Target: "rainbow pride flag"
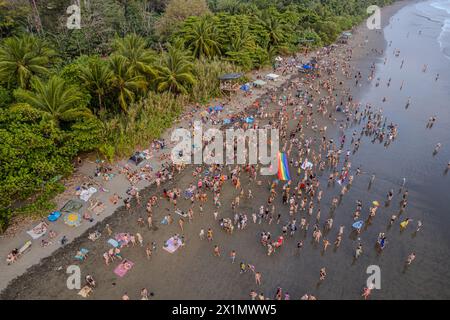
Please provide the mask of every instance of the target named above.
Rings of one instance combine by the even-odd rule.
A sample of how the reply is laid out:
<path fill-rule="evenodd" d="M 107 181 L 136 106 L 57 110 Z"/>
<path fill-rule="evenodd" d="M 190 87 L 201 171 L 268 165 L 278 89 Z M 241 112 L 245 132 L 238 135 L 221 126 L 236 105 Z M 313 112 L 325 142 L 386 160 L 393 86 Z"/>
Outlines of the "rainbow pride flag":
<path fill-rule="evenodd" d="M 278 155 L 278 179 L 282 181 L 291 180 L 291 176 L 290 178 L 288 163 L 286 154 L 284 153 L 279 152 Z"/>

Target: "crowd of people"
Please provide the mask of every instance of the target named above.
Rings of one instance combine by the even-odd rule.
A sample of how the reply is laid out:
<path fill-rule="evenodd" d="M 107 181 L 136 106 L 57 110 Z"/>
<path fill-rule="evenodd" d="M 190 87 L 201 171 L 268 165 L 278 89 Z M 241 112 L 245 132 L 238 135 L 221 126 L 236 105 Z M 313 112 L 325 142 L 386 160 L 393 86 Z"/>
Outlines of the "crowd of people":
<path fill-rule="evenodd" d="M 149 198 L 146 204 L 147 219 L 140 217 L 136 223 L 153 228 L 155 223 L 153 216 L 159 201 L 168 201 L 179 215 L 178 226 L 183 234 L 185 221 L 192 222 L 197 215 L 202 219 L 204 205 L 211 201 L 216 209 L 212 213 L 222 228 L 232 235 L 234 229 L 245 232 L 249 223 L 261 225 L 260 242 L 268 256 L 274 255 L 283 244 L 298 233 L 310 234 L 313 242 L 321 245 L 324 253 L 330 245 L 338 249 L 341 244 L 346 226 L 333 224 L 333 217 L 342 200 L 351 190 L 354 180 L 365 174 L 370 176 L 369 189 L 375 182 L 375 175 L 352 166 L 352 157 L 359 149 L 365 140 L 382 144 L 387 148 L 394 143 L 399 131 L 398 125 L 390 121 L 383 114 L 383 109 L 371 104 L 363 105 L 355 101 L 347 84 L 354 80 L 355 87 L 363 83 L 363 70 L 355 70 L 350 63 L 353 52 L 350 47 L 345 48 L 340 55 L 335 53 L 335 46 L 322 49 L 315 58 L 321 67 L 316 72 L 294 77 L 280 89 L 268 89 L 266 95 L 237 114 L 227 116 L 233 119 L 251 116 L 256 119 L 253 124 L 233 120 L 228 126 L 245 129 L 272 128 L 280 130 L 281 152 L 286 153 L 293 176 L 292 180 L 284 181 L 259 175 L 259 165 L 224 165 L 218 164 L 195 166 L 192 173 L 192 182 L 184 192 L 178 188 L 167 189 L 163 185 L 188 165 L 164 165 L 162 170 L 155 173 L 146 165 L 137 170 L 127 166 L 121 169 L 133 186 L 140 179 L 154 179 L 160 193 Z M 261 186 L 266 182 L 269 191 L 267 201 L 253 212 L 242 212 L 239 204 L 245 199 L 253 199 L 252 186 Z M 366 205 L 358 199 L 353 216 L 354 221 L 364 221 L 365 226 L 370 226 L 380 206 L 376 200 L 363 210 Z M 338 194 L 332 197 L 329 217 L 322 217 L 321 212 L 328 204 L 322 201 L 326 189 L 320 179 L 324 174 L 328 176 L 328 187 L 340 186 Z M 404 212 L 407 205 L 408 192 L 404 177 L 400 187 L 401 199 L 398 211 L 386 222 L 390 228 Z M 200 229 L 199 238 L 212 243 L 212 254 L 219 259 L 223 244 L 215 243 L 212 228 Z M 262 285 L 262 274 L 250 263 L 241 261 L 239 265 L 240 274 L 253 273 L 257 289 Z M 145 245 L 141 234 L 129 235 L 132 246 L 144 247 L 148 260 L 156 248 L 156 242 Z M 139 207 L 142 201 L 138 190 L 132 187 L 123 201 L 128 210 L 132 212 L 131 199 Z M 225 186 L 231 186 L 238 194 L 229 205 L 224 207 L 220 200 Z M 106 265 L 117 259 L 123 259 L 120 248 L 113 248 L 103 254 Z M 219 113 L 201 114 L 201 121 L 217 126 L 222 124 Z M 290 59 L 277 70 L 291 75 L 296 72 L 295 64 L 301 61 Z M 386 234 L 382 231 L 374 241 L 378 250 L 382 251 L 388 242 Z M 290 294 L 279 287 L 275 289 L 274 300 L 290 300 Z M 331 125 L 339 128 L 339 139 L 332 139 L 327 136 L 327 129 Z M 249 294 L 252 300 L 270 299 L 253 288 Z M 273 236 L 263 228 L 272 224 L 279 224 L 279 234 Z M 357 242 L 353 259 L 357 259 L 364 254 L 362 242 Z M 373 286 L 362 286 L 362 297 L 367 300 L 373 290 Z M 318 272 L 318 283 L 326 281 L 327 270 L 323 266 Z M 191 208 L 185 213 L 178 209 L 179 201 L 189 202 Z M 164 215 L 163 224 L 171 225 L 176 219 L 169 213 Z M 370 84 L 374 79 L 375 64 L 368 69 L 367 80 Z M 399 224 L 402 231 L 406 229 L 412 217 L 404 217 Z M 405 266 L 411 265 L 417 255 L 413 252 L 406 257 Z M 386 206 L 390 205 L 395 192 L 391 188 L 387 193 Z M 306 300 L 316 300 L 314 295 L 307 293 L 299 299 Z M 299 254 L 302 250 L 305 241 L 300 240 L 295 247 Z M 229 256 L 233 265 L 237 255 L 236 250 L 231 250 Z M 141 299 L 148 299 L 148 292 L 145 288 L 141 290 Z M 335 239 L 329 238 L 333 229 L 339 230 Z M 427 127 L 432 127 L 437 117 L 429 119 Z M 423 221 L 417 220 L 416 232 L 420 231 Z M 116 204 L 119 198 L 115 194 L 110 200 Z M 363 228 L 353 228 L 359 237 Z M 176 239 L 181 238 L 184 247 L 185 237 L 176 234 Z M 127 300 L 130 296 L 126 292 L 121 299 Z M 442 145 L 438 144 L 433 152 L 437 153 Z M 218 219 L 219 209 L 224 217 Z M 374 86 L 379 86 L 379 78 Z M 210 142 L 204 140 L 204 146 Z"/>

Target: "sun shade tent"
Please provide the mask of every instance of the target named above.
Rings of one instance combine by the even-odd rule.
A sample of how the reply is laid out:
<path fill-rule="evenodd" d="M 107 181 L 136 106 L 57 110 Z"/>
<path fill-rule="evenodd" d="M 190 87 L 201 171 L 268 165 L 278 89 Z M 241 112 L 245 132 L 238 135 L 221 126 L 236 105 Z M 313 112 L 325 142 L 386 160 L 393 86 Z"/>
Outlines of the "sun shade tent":
<path fill-rule="evenodd" d="M 343 32 L 339 38 L 339 42 L 342 43 L 347 43 L 348 40 L 352 37 L 352 33 L 347 31 L 348 32 Z"/>
<path fill-rule="evenodd" d="M 220 89 L 223 91 L 230 93 L 230 92 L 239 90 L 239 84 L 235 82 L 243 76 L 243 73 L 228 73 L 226 74 L 220 75 L 218 78 L 220 82 Z"/>
<path fill-rule="evenodd" d="M 253 82 L 253 85 L 256 86 L 262 86 L 266 84 L 266 82 L 262 80 L 257 80 Z"/>
<path fill-rule="evenodd" d="M 342 36 L 346 38 L 350 38 L 352 35 L 352 33 L 348 31 L 346 31 L 342 33 Z"/>
<path fill-rule="evenodd" d="M 61 212 L 59 211 L 53 211 L 52 213 L 47 216 L 49 217 L 47 217 L 50 222 L 54 222 L 60 218 L 61 214 Z"/>
<path fill-rule="evenodd" d="M 145 157 L 143 153 L 139 152 L 135 152 L 130 158 L 129 160 L 134 162 L 136 164 L 134 165 L 139 165 L 141 162 L 145 160 Z"/>
<path fill-rule="evenodd" d="M 271 73 L 269 74 L 267 74 L 266 77 L 267 79 L 275 81 L 273 80 L 275 80 L 280 77 L 279 76 L 279 75 Z"/>
<path fill-rule="evenodd" d="M 218 77 L 219 79 L 219 80 L 223 81 L 236 80 L 242 77 L 243 75 L 243 73 L 226 73 L 228 74 L 224 74 Z"/>

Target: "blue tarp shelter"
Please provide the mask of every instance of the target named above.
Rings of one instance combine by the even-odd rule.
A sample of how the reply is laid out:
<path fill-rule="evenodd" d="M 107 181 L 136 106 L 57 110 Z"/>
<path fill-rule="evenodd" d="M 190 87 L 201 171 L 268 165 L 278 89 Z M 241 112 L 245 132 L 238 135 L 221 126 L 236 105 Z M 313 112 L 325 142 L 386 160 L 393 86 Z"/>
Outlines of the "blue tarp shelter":
<path fill-rule="evenodd" d="M 245 84 L 241 86 L 240 89 L 246 92 L 248 92 L 250 90 L 250 86 L 247 84 Z"/>

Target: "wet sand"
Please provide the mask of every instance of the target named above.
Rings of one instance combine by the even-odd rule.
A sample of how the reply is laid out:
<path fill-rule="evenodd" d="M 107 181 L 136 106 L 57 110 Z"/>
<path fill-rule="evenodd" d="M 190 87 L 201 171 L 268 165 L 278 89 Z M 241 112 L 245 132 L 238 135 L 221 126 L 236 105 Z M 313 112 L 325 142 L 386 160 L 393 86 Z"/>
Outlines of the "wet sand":
<path fill-rule="evenodd" d="M 259 244 L 260 231 L 270 231 L 274 236 L 278 235 L 282 224 L 289 220 L 288 208 L 282 205 L 280 197 L 276 198 L 276 208 L 282 212 L 282 221 L 280 225 L 254 224 L 250 221 L 246 231 L 236 230 L 233 235 L 226 234 L 213 219 L 211 199 L 204 207 L 204 215 L 200 216 L 196 204 L 194 223 L 185 223 L 186 246 L 171 255 L 162 249 L 162 243 L 180 230 L 176 222 L 170 226 L 159 225 L 155 230 L 138 227 L 136 221 L 139 216 L 145 216 L 144 208 L 133 210 L 132 215 L 122 208 L 94 228 L 103 232 L 105 224 L 109 223 L 115 233 L 122 232 L 141 233 L 146 243 L 156 240 L 158 248 L 150 260 L 146 260 L 144 248 L 124 248 L 123 255 L 136 264 L 124 278 L 119 278 L 112 272 L 118 262 L 106 267 L 101 254 L 111 247 L 106 242 L 106 234 L 94 243 L 87 239 L 87 233 L 29 270 L 22 276 L 13 281 L 1 295 L 1 299 L 81 299 L 74 290 L 67 290 L 65 268 L 72 264 L 80 265 L 83 276 L 91 273 L 99 284 L 90 299 L 119 299 L 125 291 L 134 299 L 139 298 L 139 290 L 144 287 L 155 294 L 153 299 L 247 299 L 251 288 L 271 298 L 279 286 L 289 293 L 294 300 L 308 292 L 321 299 L 359 299 L 367 277 L 366 271 L 367 265 L 378 264 L 382 270 L 382 290 L 374 292 L 372 297 L 382 299 L 399 299 L 442 298 L 450 295 L 444 288 L 438 295 L 431 290 L 419 290 L 426 282 L 426 277 L 436 277 L 421 258 L 404 274 L 403 263 L 410 249 L 428 241 L 423 241 L 432 233 L 427 230 L 414 236 L 411 228 L 400 235 L 398 224 L 390 229 L 388 249 L 378 256 L 373 248 L 377 233 L 385 231 L 391 211 L 378 213 L 373 224 L 361 236 L 365 253 L 355 264 L 352 257 L 357 242 L 350 230 L 355 199 L 363 199 L 366 210 L 371 200 L 383 200 L 386 193 L 398 181 L 390 181 L 390 187 L 378 182 L 378 172 L 383 170 L 377 170 L 377 180 L 369 191 L 367 187 L 369 173 L 356 178 L 351 190 L 333 215 L 335 226 L 346 225 L 346 230 L 342 244 L 335 252 L 332 247 L 322 255 L 322 246 L 311 243 L 311 230 L 305 239 L 303 231 L 298 231 L 293 239 L 288 239 L 285 245 L 272 256 L 268 258 L 264 247 Z M 383 34 L 368 30 L 363 26 L 355 31 L 355 36 L 350 45 L 355 49 L 351 63 L 358 70 L 367 72 L 371 63 L 381 58 L 370 49 L 383 49 L 386 45 Z M 255 198 L 242 200 L 238 210 L 250 215 L 266 202 L 269 191 L 265 181 L 262 186 L 250 185 L 248 179 L 242 179 L 244 190 L 251 189 Z M 229 204 L 238 193 L 228 183 L 222 192 L 220 217 L 233 217 Z M 361 161 L 363 169 L 372 168 L 367 162 L 371 155 L 358 158 L 365 150 L 380 150 L 383 145 L 371 145 L 368 137 L 352 161 L 354 169 Z M 192 181 L 192 168 L 188 168 L 165 186 L 168 190 L 175 185 L 183 191 Z M 262 274 L 262 284 L 258 289 L 251 274 L 239 274 L 239 265 L 241 261 L 255 265 Z M 340 193 L 337 186 L 325 189 L 322 207 L 322 221 L 328 217 L 331 198 Z M 169 209 L 173 215 L 173 206 L 163 199 L 154 213 L 154 220 L 159 222 Z M 74 256 L 80 247 L 90 249 L 89 259 L 81 263 L 75 262 Z M 210 243 L 197 237 L 200 230 L 210 228 L 214 230 L 214 241 Z M 329 125 L 328 136 L 337 138 L 336 125 L 318 117 L 318 126 Z M 350 79 L 345 85 L 352 87 L 352 92 L 363 99 L 370 84 L 354 88 Z M 162 187 L 158 190 L 151 186 L 141 194 L 144 201 L 153 194 L 161 195 Z M 325 282 L 318 286 L 319 270 L 322 266 L 327 268 L 328 276 Z M 383 10 L 383 17 L 391 16 L 401 7 L 401 3 Z M 221 247 L 222 257 L 214 257 L 212 253 L 214 243 Z M 295 245 L 302 238 L 305 243 L 302 253 L 296 254 Z M 231 249 L 237 251 L 236 263 L 232 265 L 228 255 Z M 187 210 L 189 201 L 179 201 L 180 209 Z M 337 231 L 335 227 L 329 234 L 330 241 L 334 241 Z M 322 186 L 326 186 L 327 170 L 321 179 Z M 310 131 L 306 131 L 306 136 L 318 136 Z M 430 283 L 433 288 L 439 288 L 434 281 Z M 341 46 L 335 54 L 343 54 Z M 369 42 L 364 46 L 366 35 Z M 291 174 L 295 176 L 295 172 L 291 167 Z M 394 198 L 395 207 L 398 198 Z"/>

